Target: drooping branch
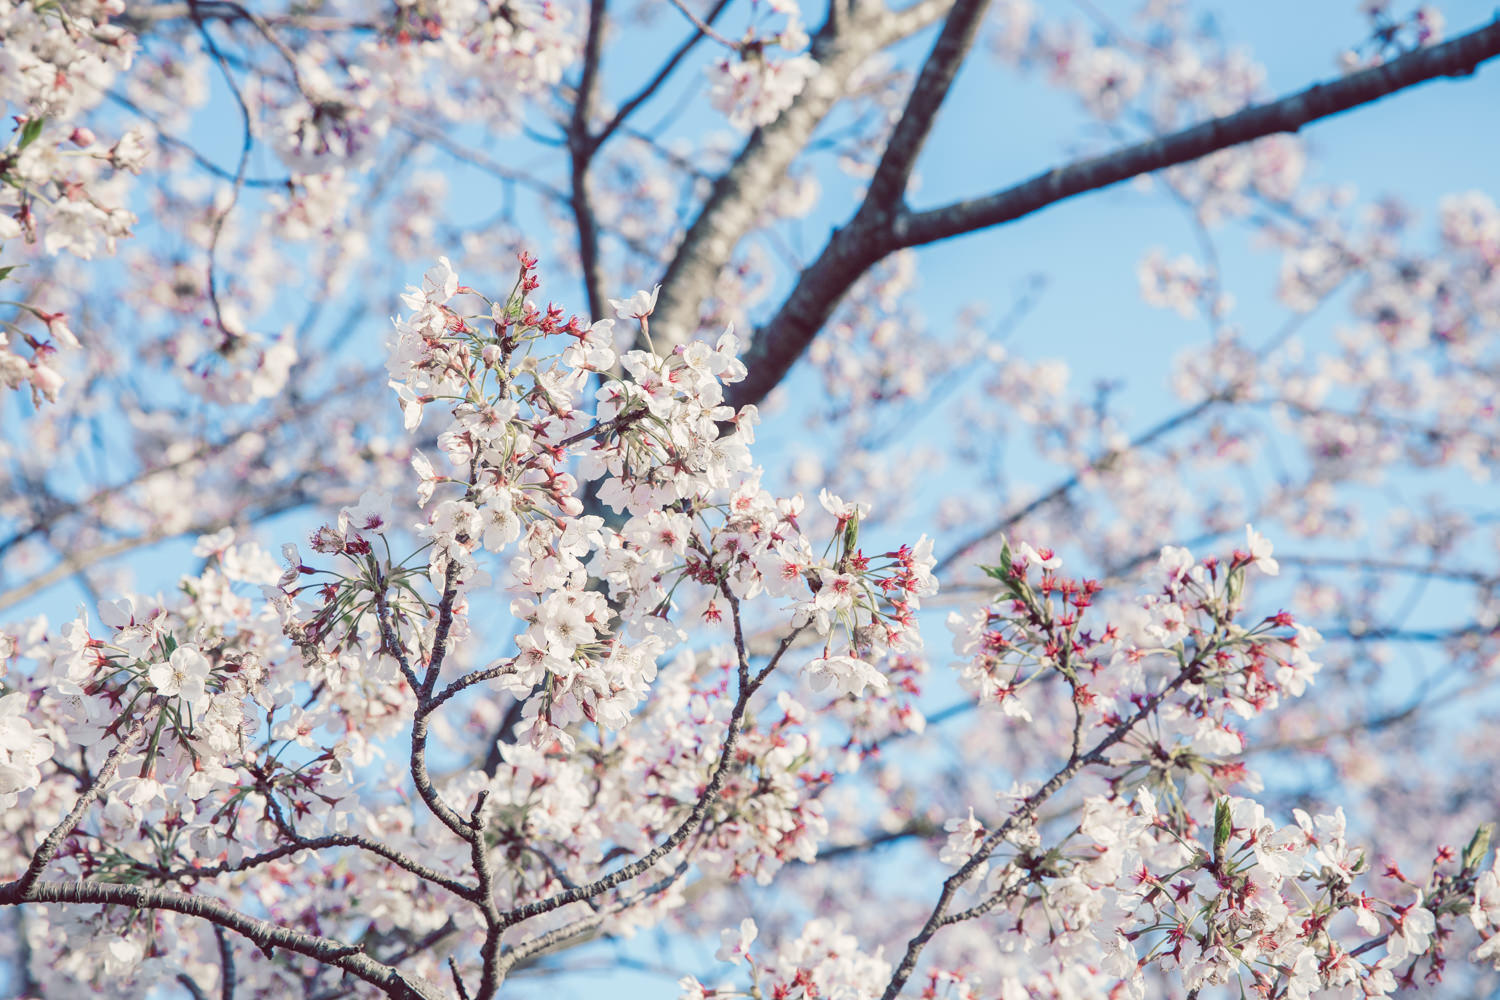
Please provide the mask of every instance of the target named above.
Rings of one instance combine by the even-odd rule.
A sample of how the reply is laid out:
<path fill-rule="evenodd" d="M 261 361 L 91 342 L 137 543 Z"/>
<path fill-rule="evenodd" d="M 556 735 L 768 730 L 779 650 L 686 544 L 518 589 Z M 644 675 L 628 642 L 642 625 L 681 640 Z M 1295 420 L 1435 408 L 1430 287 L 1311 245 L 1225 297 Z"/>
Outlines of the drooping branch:
<path fill-rule="evenodd" d="M 862 206 L 850 224 L 834 233 L 815 262 L 802 271 L 795 286 L 773 318 L 758 330 L 745 359 L 750 374 L 728 392 L 728 402 L 736 407 L 760 402 L 776 387 L 830 317 L 845 293 L 869 268 L 892 252 L 1011 222 L 1063 200 L 1274 134 L 1299 131 L 1302 127 L 1438 77 L 1468 75 L 1500 53 L 1500 19 L 1464 35 L 1329 83 L 1318 84 L 1271 102 L 1051 170 L 995 193 L 920 212 L 901 211 L 896 204 L 877 212 Z"/>

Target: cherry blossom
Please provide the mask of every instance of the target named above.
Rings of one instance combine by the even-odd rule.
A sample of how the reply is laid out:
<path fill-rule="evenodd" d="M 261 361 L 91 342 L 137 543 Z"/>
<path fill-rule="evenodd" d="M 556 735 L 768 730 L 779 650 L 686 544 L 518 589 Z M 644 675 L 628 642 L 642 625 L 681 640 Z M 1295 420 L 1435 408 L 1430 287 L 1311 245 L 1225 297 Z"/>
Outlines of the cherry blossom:
<path fill-rule="evenodd" d="M 1350 130 L 1377 128 L 1362 106 L 1381 97 L 1385 145 L 1469 171 L 1478 160 L 1409 140 L 1410 90 L 1484 87 L 1495 31 L 1422 6 L 1367 2 L 1297 24 L 1323 62 L 1270 72 L 1197 4 L 863 3 L 807 11 L 795 2 L 619 5 L 493 0 L 410 0 L 375 6 L 0 2 L 0 244 L 0 381 L 8 388 L 0 569 L 0 978 L 23 996 L 452 997 L 479 1000 L 622 968 L 689 997 L 1370 997 L 1425 990 L 1484 995 L 1500 970 L 1500 882 L 1492 850 L 1498 542 L 1485 491 L 1500 458 L 1495 418 L 1500 212 L 1483 189 L 1379 194 L 1332 168 L 1321 119 L 1339 107 Z M 1048 274 L 1052 243 L 977 236 L 1074 197 L 1099 207 L 1097 274 Z M 1106 298 L 1133 282 L 1148 312 Z"/>

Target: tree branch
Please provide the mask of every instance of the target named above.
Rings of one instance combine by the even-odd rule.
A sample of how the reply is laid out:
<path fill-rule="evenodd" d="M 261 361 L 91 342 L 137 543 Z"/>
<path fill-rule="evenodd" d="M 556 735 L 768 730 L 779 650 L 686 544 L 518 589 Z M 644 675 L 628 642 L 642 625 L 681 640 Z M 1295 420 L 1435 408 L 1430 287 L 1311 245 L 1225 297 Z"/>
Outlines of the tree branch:
<path fill-rule="evenodd" d="M 790 641 L 801 629 L 786 638 L 782 647 L 761 672 L 750 679 L 742 633 L 737 627 L 736 634 L 741 644 L 738 651 L 740 680 L 737 697 L 729 719 L 724 743 L 709 781 L 698 797 L 688 815 L 665 839 L 645 855 L 586 885 L 570 887 L 552 896 L 513 908 L 502 915 L 503 926 L 507 927 L 574 902 L 591 899 L 646 872 L 699 829 L 727 779 L 750 699 L 776 666 Z M 737 604 L 733 611 L 738 616 Z"/>
<path fill-rule="evenodd" d="M 1382 65 L 1311 87 L 1266 104 L 1254 105 L 1239 112 L 1040 174 L 1021 184 L 988 195 L 909 215 L 897 224 L 896 237 L 899 247 L 916 246 L 1011 221 L 1078 194 L 1106 187 L 1146 173 L 1195 160 L 1227 148 L 1278 133 L 1296 132 L 1308 124 L 1369 103 L 1440 76 L 1470 76 L 1482 63 L 1500 54 L 1500 24 L 1499 20 L 1442 44 L 1414 51 Z"/>
<path fill-rule="evenodd" d="M 599 76 L 602 42 L 605 25 L 606 0 L 590 0 L 581 74 L 575 97 L 567 135 L 571 170 L 571 189 L 570 206 L 574 215 L 581 272 L 591 318 L 604 316 L 605 299 L 599 258 L 598 227 L 589 192 L 588 171 L 597 145 L 590 133 L 590 110 L 594 102 Z"/>
<path fill-rule="evenodd" d="M 720 176 L 675 253 L 665 273 L 652 320 L 653 335 L 660 350 L 666 351 L 688 339 L 697 328 L 701 307 L 737 246 L 756 224 L 795 159 L 802 153 L 814 131 L 845 92 L 845 83 L 872 53 L 902 37 L 899 30 L 915 30 L 923 19 L 882 10 L 839 14 L 836 5 L 813 40 L 810 53 L 820 66 L 794 101 L 771 123 L 755 130 L 732 165 Z"/>
<path fill-rule="evenodd" d="M 184 878 L 206 879 L 220 874 L 241 872 L 304 851 L 316 851 L 329 848 L 352 847 L 374 854 L 425 881 L 441 887 L 465 900 L 474 901 L 477 890 L 436 870 L 381 842 L 359 835 L 330 835 L 314 838 L 303 838 L 288 828 L 284 833 L 291 837 L 289 842 L 233 863 L 227 861 L 205 868 L 146 869 L 152 876 L 174 880 Z"/>
<path fill-rule="evenodd" d="M 1163 689 L 1147 700 L 1128 718 L 1121 721 L 1085 755 L 1074 753 L 1063 767 L 1019 805 L 1003 823 L 988 834 L 967 862 L 945 880 L 939 899 L 921 930 L 911 940 L 881 999 L 894 1000 L 914 970 L 921 952 L 940 928 L 969 917 L 969 911 L 950 916 L 947 912 L 948 906 L 961 887 L 1021 820 L 1032 818 L 1037 808 L 1087 765 L 1103 761 L 1103 753 L 1119 742 L 1158 707 L 1162 701 L 1196 672 L 1200 660 L 1196 659 L 1177 673 Z"/>
<path fill-rule="evenodd" d="M 699 28 L 670 55 L 649 82 L 622 104 L 611 119 L 593 136 L 592 141 L 595 148 L 603 144 L 644 102 L 650 98 L 671 75 L 679 63 L 706 34 Z M 717 0 L 704 19 L 705 24 L 712 26 L 728 5 L 731 0 Z"/>
<path fill-rule="evenodd" d="M 86 881 L 42 881 L 22 891 L 16 882 L 0 888 L 0 906 L 31 902 L 118 905 L 145 910 L 166 910 L 198 917 L 243 936 L 265 950 L 280 948 L 335 966 L 376 987 L 394 1000 L 444 1000 L 442 991 L 422 979 L 406 975 L 363 954 L 358 948 L 326 937 L 309 934 L 240 913 L 218 900 L 161 888 Z"/>
<path fill-rule="evenodd" d="M 19 878 L 0 887 L 0 904 L 4 903 L 9 895 L 14 895 L 18 901 L 30 891 L 69 835 L 75 830 L 92 804 L 112 781 L 129 748 L 138 740 L 156 710 L 160 709 L 163 699 L 154 697 L 148 708 L 109 753 L 94 779 L 81 794 L 70 811 L 52 830 L 38 847 L 26 869 Z"/>
<path fill-rule="evenodd" d="M 750 374 L 730 388 L 726 402 L 736 407 L 760 402 L 776 387 L 822 327 L 854 282 L 879 260 L 898 249 L 925 244 L 1019 219 L 1060 201 L 1276 133 L 1297 131 L 1303 126 L 1441 76 L 1465 76 L 1500 52 L 1500 19 L 1450 41 L 1404 55 L 1385 64 L 1199 125 L 1048 171 L 996 193 L 929 210 L 898 215 L 883 227 L 875 216 L 856 217 L 849 226 L 835 232 L 816 261 L 801 273 L 796 285 L 774 317 L 758 330 L 745 359 Z"/>
<path fill-rule="evenodd" d="M 220 960 L 221 979 L 220 990 L 220 1000 L 234 1000 L 236 977 L 232 945 L 227 936 L 223 927 L 216 924 L 213 929 Z"/>
<path fill-rule="evenodd" d="M 963 62 L 970 50 L 989 0 L 957 0 L 921 70 L 903 111 L 889 139 L 866 193 L 861 212 L 892 212 L 904 205 L 904 194 L 916 161 L 924 147 L 939 110 Z"/>

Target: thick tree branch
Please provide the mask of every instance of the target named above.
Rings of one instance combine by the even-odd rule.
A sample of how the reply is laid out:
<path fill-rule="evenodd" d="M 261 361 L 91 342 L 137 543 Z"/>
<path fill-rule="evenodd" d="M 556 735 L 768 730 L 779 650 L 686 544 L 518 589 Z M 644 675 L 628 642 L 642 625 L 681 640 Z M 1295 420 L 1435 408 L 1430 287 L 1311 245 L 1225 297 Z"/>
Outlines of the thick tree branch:
<path fill-rule="evenodd" d="M 1318 84 L 1270 103 L 1252 106 L 1236 113 L 1041 174 L 1025 182 L 993 194 L 910 215 L 897 223 L 895 236 L 900 247 L 920 245 L 1018 219 L 1074 195 L 1112 185 L 1146 173 L 1195 160 L 1226 148 L 1278 133 L 1296 132 L 1307 124 L 1350 110 L 1435 78 L 1471 75 L 1479 65 L 1500 53 L 1500 24 L 1500 20 L 1439 45 L 1420 49 L 1389 62 L 1327 83 Z"/>
<path fill-rule="evenodd" d="M 1500 53 L 1500 19 L 1448 42 L 1413 52 L 1384 64 L 1198 125 L 1048 171 L 1004 190 L 934 209 L 897 215 L 885 224 L 878 214 L 862 212 L 846 227 L 835 232 L 816 261 L 801 273 L 796 285 L 774 317 L 758 331 L 745 358 L 749 377 L 730 388 L 727 402 L 736 407 L 760 402 L 779 384 L 856 280 L 888 253 L 1013 221 L 1063 200 L 1273 134 L 1298 131 L 1304 125 L 1346 111 L 1440 76 L 1466 76 Z"/>
<path fill-rule="evenodd" d="M 571 209 L 574 217 L 581 271 L 591 317 L 604 316 L 605 299 L 599 256 L 598 227 L 590 196 L 588 172 L 596 146 L 590 131 L 590 113 L 598 83 L 606 9 L 606 0 L 590 0 L 582 69 L 568 129 L 568 145 L 570 156 Z"/>

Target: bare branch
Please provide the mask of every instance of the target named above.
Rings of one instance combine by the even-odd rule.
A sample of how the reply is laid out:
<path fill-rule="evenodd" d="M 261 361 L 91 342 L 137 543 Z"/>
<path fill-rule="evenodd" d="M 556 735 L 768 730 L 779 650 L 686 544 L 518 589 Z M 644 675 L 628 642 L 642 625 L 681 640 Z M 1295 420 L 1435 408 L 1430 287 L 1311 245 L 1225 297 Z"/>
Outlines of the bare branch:
<path fill-rule="evenodd" d="M 219 179 L 234 182 L 235 174 L 213 162 L 190 142 L 166 131 L 157 117 L 151 114 L 124 95 L 114 91 L 107 91 L 106 97 L 130 111 L 152 127 L 158 141 L 183 151 L 201 167 Z M 294 182 L 291 175 L 280 177 L 244 177 L 239 182 L 246 187 L 288 189 Z"/>
<path fill-rule="evenodd" d="M 898 249 L 921 245 L 1013 221 L 1063 200 L 1279 132 L 1296 132 L 1303 126 L 1441 76 L 1464 76 L 1500 52 L 1500 19 L 1443 44 L 1409 53 L 1388 63 L 1164 136 L 1049 171 L 993 194 L 926 211 L 898 215 L 886 225 L 876 214 L 857 215 L 850 225 L 835 232 L 816 261 L 806 268 L 774 317 L 758 330 L 745 359 L 750 375 L 729 389 L 727 402 L 734 406 L 758 403 L 783 379 L 856 280 L 878 261 Z"/>
<path fill-rule="evenodd" d="M 435 818 L 461 839 L 471 843 L 477 835 L 460 815 L 444 802 L 431 780 L 426 761 L 426 746 L 429 724 L 429 714 L 425 709 L 441 667 L 448 628 L 451 626 L 453 605 L 457 598 L 457 584 L 454 565 L 450 565 L 445 578 L 445 589 L 438 608 L 439 620 L 435 633 L 434 648 L 428 662 L 425 678 L 418 678 L 392 621 L 392 614 L 383 589 L 376 591 L 377 617 L 382 639 L 388 651 L 397 661 L 404 678 L 413 691 L 418 703 L 413 719 L 410 746 L 410 771 L 417 792 Z"/>
<path fill-rule="evenodd" d="M 924 64 L 903 111 L 889 139 L 866 193 L 861 212 L 892 212 L 904 205 L 904 194 L 914 166 L 961 65 L 970 50 L 989 0 L 956 0 L 941 32 Z"/>
<path fill-rule="evenodd" d="M 1466 76 L 1500 53 L 1500 24 L 1500 19 L 1443 44 L 1420 49 L 1388 62 L 1334 81 L 1319 84 L 1266 104 L 1257 105 L 1174 133 L 1042 173 L 1023 183 L 989 195 L 910 215 L 897 223 L 895 235 L 898 247 L 916 246 L 1011 221 L 1078 194 L 1106 187 L 1146 173 L 1195 160 L 1215 152 L 1274 134 L 1299 131 L 1302 127 L 1438 77 Z"/>
<path fill-rule="evenodd" d="M 737 52 L 741 50 L 741 44 L 724 36 L 713 29 L 710 23 L 701 18 L 695 13 L 681 0 L 669 0 L 670 3 L 692 23 L 697 30 L 699 36 L 705 36 L 726 47 Z"/>
<path fill-rule="evenodd" d="M 951 5 L 954 0 L 919 0 L 903 8 L 893 11 L 886 24 L 887 44 L 912 35 L 938 20 Z"/>
<path fill-rule="evenodd" d="M 210 32 L 200 13 L 200 0 L 188 0 L 188 9 L 208 50 L 212 54 L 235 101 L 242 119 L 242 142 L 237 164 L 232 181 L 231 195 L 224 207 L 213 215 L 208 255 L 207 281 L 209 297 L 217 327 L 226 335 L 231 334 L 225 324 L 219 292 L 216 266 L 218 245 L 225 223 L 238 202 L 247 172 L 250 154 L 254 144 L 254 134 L 251 113 L 230 68 L 229 63 Z"/>
<path fill-rule="evenodd" d="M 213 930 L 220 958 L 221 985 L 220 996 L 221 1000 L 234 1000 L 236 977 L 232 945 L 227 936 L 223 927 L 215 924 Z"/>
<path fill-rule="evenodd" d="M 696 31 L 677 48 L 662 65 L 656 74 L 638 91 L 621 105 L 612 118 L 593 136 L 592 141 L 596 148 L 604 143 L 644 102 L 648 100 L 673 73 L 680 61 L 706 36 L 701 29 Z M 730 0 L 718 0 L 703 20 L 711 26 L 728 6 Z"/>
<path fill-rule="evenodd" d="M 434 710 L 463 690 L 480 683 L 515 672 L 515 659 L 511 658 L 486 668 L 470 672 L 446 685 L 444 689 L 430 698 L 421 710 L 422 714 L 429 714 Z"/>
<path fill-rule="evenodd" d="M 448 958 L 448 964 L 453 981 L 458 994 L 461 1000 L 469 1000 L 469 995 L 460 975 L 455 958 L 451 954 Z"/>
<path fill-rule="evenodd" d="M 1400 574 L 1471 583 L 1481 586 L 1500 586 L 1500 575 L 1445 565 L 1439 562 L 1427 563 L 1412 563 L 1389 559 L 1373 558 L 1277 554 L 1277 561 L 1283 565 L 1351 572 Z"/>
<path fill-rule="evenodd" d="M 597 422 L 588 428 L 566 438 L 559 442 L 558 447 L 567 447 L 589 438 L 621 430 L 649 415 L 649 409 L 641 408 L 624 412 L 609 420 Z"/>
<path fill-rule="evenodd" d="M 590 0 L 582 69 L 567 134 L 571 171 L 571 190 L 570 205 L 574 217 L 582 276 L 591 317 L 603 317 L 605 300 L 599 256 L 598 227 L 589 192 L 588 171 L 597 145 L 590 133 L 590 115 L 598 85 L 602 42 L 605 26 L 606 0 Z"/>

